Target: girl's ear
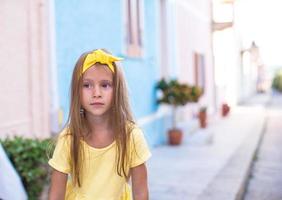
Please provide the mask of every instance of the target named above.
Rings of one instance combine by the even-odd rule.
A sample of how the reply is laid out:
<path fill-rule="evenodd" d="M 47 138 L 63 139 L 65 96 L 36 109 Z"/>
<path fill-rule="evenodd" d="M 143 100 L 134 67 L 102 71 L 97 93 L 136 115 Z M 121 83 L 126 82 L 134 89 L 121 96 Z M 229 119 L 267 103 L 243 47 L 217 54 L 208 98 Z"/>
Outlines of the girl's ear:
<path fill-rule="evenodd" d="M 83 118 L 84 116 L 85 112 L 84 108 L 80 108 L 80 114 Z"/>

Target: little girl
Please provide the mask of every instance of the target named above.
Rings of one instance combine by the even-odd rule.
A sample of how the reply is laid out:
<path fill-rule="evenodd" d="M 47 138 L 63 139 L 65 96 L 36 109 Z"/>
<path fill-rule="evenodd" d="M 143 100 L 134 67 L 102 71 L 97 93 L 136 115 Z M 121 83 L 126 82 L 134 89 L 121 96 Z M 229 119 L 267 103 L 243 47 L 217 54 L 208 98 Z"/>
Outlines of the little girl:
<path fill-rule="evenodd" d="M 60 134 L 52 157 L 49 161 L 49 165 L 53 168 L 49 196 L 49 200 L 120 200 L 139 200 L 148 199 L 147 172 L 145 163 L 151 155 L 142 132 L 136 125 L 133 120 L 129 106 L 125 81 L 119 68 L 115 62 L 122 59 L 109 54 L 106 50 L 100 49 L 85 53 L 78 59 L 73 72 L 71 87 L 71 103 L 68 124 Z M 132 191 L 128 183 L 131 177 Z"/>

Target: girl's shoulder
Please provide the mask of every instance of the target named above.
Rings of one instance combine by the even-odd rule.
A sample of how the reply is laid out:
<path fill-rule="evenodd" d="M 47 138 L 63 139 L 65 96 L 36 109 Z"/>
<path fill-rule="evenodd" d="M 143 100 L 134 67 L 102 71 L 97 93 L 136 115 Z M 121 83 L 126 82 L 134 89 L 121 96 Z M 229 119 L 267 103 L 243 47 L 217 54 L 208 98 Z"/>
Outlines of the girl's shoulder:
<path fill-rule="evenodd" d="M 128 130 L 129 134 L 133 134 L 135 132 L 142 129 L 140 129 L 140 128 L 136 123 L 132 121 L 128 121 L 126 125 Z"/>
<path fill-rule="evenodd" d="M 67 136 L 71 136 L 71 133 L 68 126 L 65 127 L 60 131 L 58 135 L 59 135 L 59 137 Z"/>
<path fill-rule="evenodd" d="M 136 123 L 132 122 L 128 122 L 129 133 L 131 140 L 135 140 L 141 138 L 139 137 L 143 137 L 143 132 L 142 130 Z"/>
<path fill-rule="evenodd" d="M 72 134 L 71 133 L 68 127 L 64 127 L 58 134 L 57 139 L 57 141 L 61 140 L 70 141 L 71 139 Z"/>

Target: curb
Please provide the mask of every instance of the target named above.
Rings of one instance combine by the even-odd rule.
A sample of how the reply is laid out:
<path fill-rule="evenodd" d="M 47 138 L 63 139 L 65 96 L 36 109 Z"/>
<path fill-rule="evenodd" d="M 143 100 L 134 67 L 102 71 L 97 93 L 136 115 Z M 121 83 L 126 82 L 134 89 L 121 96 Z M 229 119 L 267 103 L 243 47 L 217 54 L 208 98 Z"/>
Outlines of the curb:
<path fill-rule="evenodd" d="M 207 186 L 201 194 L 196 199 L 203 200 L 217 200 L 221 199 L 236 200 L 240 200 L 244 197 L 246 185 L 248 184 L 248 180 L 251 172 L 252 166 L 253 161 L 254 161 L 266 127 L 266 116 L 263 116 L 259 119 L 259 123 L 261 120 L 260 126 L 254 127 L 255 130 L 251 133 L 230 158 L 227 163 Z"/>
<path fill-rule="evenodd" d="M 249 180 L 249 179 L 251 176 L 252 169 L 255 161 L 256 160 L 260 145 L 261 145 L 267 125 L 267 117 L 264 117 L 264 122 L 261 130 L 259 136 L 258 141 L 255 147 L 254 151 L 252 155 L 252 159 L 251 159 L 247 169 L 242 183 L 237 193 L 235 200 L 243 200 L 243 199 L 245 195 L 247 186 L 248 186 Z"/>

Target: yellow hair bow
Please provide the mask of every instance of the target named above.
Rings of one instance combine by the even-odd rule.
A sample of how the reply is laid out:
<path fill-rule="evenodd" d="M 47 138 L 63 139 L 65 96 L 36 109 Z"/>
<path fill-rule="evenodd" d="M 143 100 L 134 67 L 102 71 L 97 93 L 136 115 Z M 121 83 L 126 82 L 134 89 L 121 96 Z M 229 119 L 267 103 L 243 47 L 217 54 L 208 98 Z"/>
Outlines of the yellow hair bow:
<path fill-rule="evenodd" d="M 113 73 L 114 71 L 113 62 L 123 60 L 122 58 L 116 57 L 112 55 L 107 53 L 100 49 L 99 49 L 97 50 L 96 50 L 87 55 L 85 59 L 83 64 L 83 68 L 82 73 L 83 73 L 92 66 L 96 63 L 99 62 L 99 63 L 108 65 L 108 66 Z"/>

